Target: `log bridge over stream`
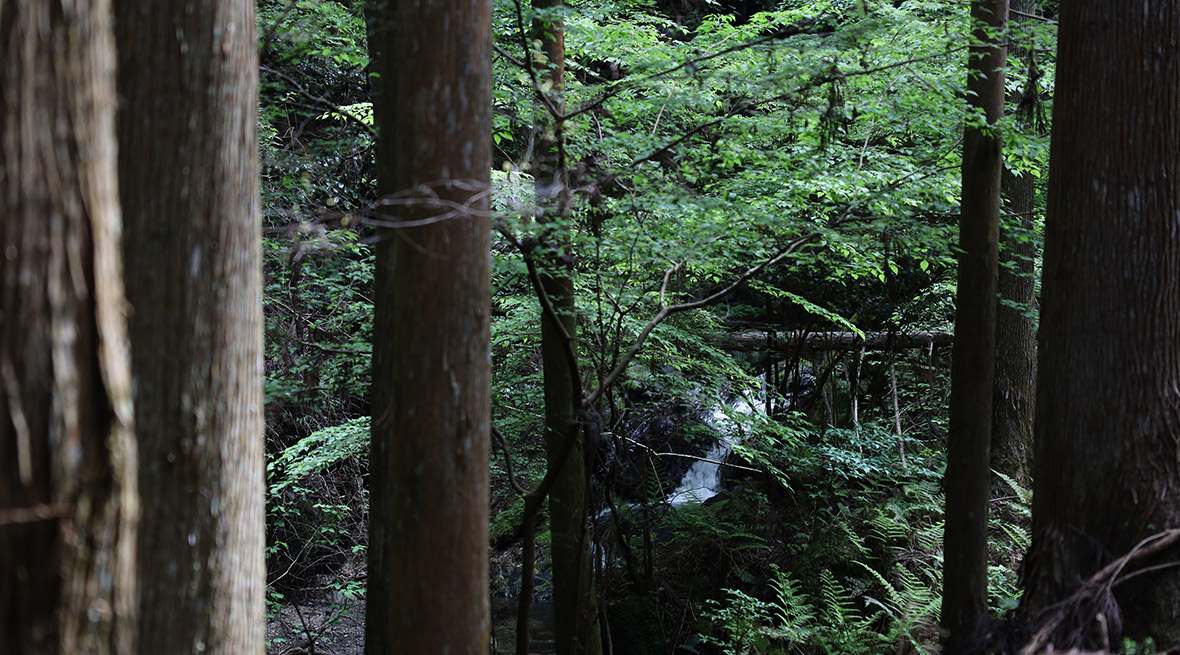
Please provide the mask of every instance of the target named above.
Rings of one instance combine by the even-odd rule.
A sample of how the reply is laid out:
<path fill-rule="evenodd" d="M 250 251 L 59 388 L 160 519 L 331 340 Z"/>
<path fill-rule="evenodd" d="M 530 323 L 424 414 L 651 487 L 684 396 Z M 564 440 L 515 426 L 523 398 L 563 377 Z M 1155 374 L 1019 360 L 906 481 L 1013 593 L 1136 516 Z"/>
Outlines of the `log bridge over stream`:
<path fill-rule="evenodd" d="M 937 331 L 900 332 L 867 332 L 862 335 L 853 332 L 763 331 L 714 333 L 710 339 L 724 350 L 737 351 L 765 351 L 772 350 L 794 352 L 851 351 L 864 350 L 904 350 L 918 348 L 929 349 L 935 346 L 952 345 L 954 333 Z"/>

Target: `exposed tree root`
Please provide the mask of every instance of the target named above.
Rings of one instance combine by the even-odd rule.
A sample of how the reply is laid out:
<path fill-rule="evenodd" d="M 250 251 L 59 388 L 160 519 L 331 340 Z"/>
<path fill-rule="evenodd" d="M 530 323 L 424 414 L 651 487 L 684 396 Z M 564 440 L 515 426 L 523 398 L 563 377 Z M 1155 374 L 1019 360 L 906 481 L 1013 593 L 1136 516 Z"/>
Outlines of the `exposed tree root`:
<path fill-rule="evenodd" d="M 1116 642 L 1122 628 L 1122 614 L 1113 594 L 1113 588 L 1120 583 L 1140 573 L 1157 567 L 1124 574 L 1124 570 L 1132 561 L 1157 554 L 1180 541 L 1180 527 L 1146 537 L 1126 554 L 1104 567 L 1088 579 L 1067 599 L 1050 607 L 1043 613 L 1041 626 L 1031 639 L 1020 651 L 1020 655 L 1037 655 L 1066 652 L 1070 655 L 1089 655 L 1092 651 L 1079 650 L 1090 644 L 1100 644 L 1103 650 L 1098 653 L 1111 651 L 1112 636 Z"/>

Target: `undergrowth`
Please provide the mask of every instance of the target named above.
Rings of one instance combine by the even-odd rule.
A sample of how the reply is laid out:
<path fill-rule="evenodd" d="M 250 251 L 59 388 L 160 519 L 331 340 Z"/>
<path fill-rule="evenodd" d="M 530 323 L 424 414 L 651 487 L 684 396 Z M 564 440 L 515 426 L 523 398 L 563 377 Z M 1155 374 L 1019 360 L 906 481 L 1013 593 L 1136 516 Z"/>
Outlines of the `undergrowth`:
<path fill-rule="evenodd" d="M 780 517 L 795 524 L 793 541 L 785 545 L 763 544 L 768 552 L 776 550 L 761 579 L 742 579 L 702 605 L 700 635 L 685 647 L 689 651 L 744 654 L 868 655 L 878 653 L 936 653 L 941 597 L 943 512 L 944 500 L 940 486 L 942 461 L 932 452 L 922 452 L 920 443 L 909 443 L 908 467 L 902 468 L 896 452 L 896 438 L 883 430 L 861 429 L 858 438 L 844 439 L 841 445 L 809 446 L 788 470 L 795 482 L 789 492 L 793 508 Z M 1006 492 L 993 501 L 990 514 L 989 610 L 1001 618 L 1016 607 L 1019 595 L 1015 568 L 1029 543 L 1028 521 L 1031 493 L 1006 476 L 997 474 Z"/>

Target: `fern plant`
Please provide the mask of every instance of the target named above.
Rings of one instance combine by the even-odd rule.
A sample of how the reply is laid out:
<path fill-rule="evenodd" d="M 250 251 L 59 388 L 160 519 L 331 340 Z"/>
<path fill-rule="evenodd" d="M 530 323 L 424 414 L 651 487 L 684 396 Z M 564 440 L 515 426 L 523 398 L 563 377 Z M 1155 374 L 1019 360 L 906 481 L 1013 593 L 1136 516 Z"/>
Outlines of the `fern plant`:
<path fill-rule="evenodd" d="M 827 655 L 868 655 L 876 652 L 876 646 L 882 642 L 882 637 L 874 628 L 883 612 L 862 612 L 849 590 L 826 569 L 820 575 L 820 589 L 815 599 L 809 599 L 800 582 L 774 565 L 770 585 L 776 595 L 773 602 L 762 601 L 738 590 L 726 589 L 726 602 L 710 601 L 706 616 L 721 627 L 720 633 L 702 635 L 702 640 L 718 647 L 727 655 L 759 653 L 823 653 Z"/>
<path fill-rule="evenodd" d="M 897 563 L 892 570 L 892 581 L 862 562 L 857 563 L 879 584 L 884 593 L 880 599 L 866 595 L 865 603 L 881 608 L 890 621 L 884 639 L 897 643 L 907 644 L 916 653 L 931 653 L 928 637 L 937 633 L 941 602 L 937 581 L 920 577 L 901 563 Z"/>
<path fill-rule="evenodd" d="M 812 626 L 816 619 L 815 610 L 802 591 L 800 582 L 776 566 L 772 566 L 774 575 L 771 585 L 776 595 L 773 614 L 778 623 L 775 636 L 789 644 L 803 644 L 808 642 L 813 634 Z"/>

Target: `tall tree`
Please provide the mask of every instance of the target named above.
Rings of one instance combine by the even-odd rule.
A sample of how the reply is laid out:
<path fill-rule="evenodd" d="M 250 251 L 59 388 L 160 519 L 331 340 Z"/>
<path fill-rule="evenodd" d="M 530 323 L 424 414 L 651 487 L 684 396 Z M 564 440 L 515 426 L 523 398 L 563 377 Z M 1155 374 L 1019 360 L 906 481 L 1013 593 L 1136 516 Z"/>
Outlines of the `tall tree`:
<path fill-rule="evenodd" d="M 126 224 L 127 295 L 132 305 L 132 358 L 140 447 L 139 485 L 145 498 L 138 564 L 145 576 L 140 591 L 142 652 L 261 653 L 264 647 L 264 585 L 261 246 L 256 131 L 257 75 L 254 4 L 251 0 L 115 0 L 119 64 L 119 179 Z"/>
<path fill-rule="evenodd" d="M 1016 172 L 1005 166 L 1002 178 L 1002 187 L 1010 215 L 1001 221 L 1000 232 L 1003 262 L 999 268 L 998 293 L 1002 302 L 997 306 L 996 325 L 996 358 L 994 380 L 991 466 L 1022 484 L 1028 484 L 1034 418 L 1036 337 L 1032 319 L 1025 310 L 1035 304 L 1035 245 L 1030 237 L 1034 229 L 1035 181 L 1029 172 Z M 1017 129 L 1029 134 L 1037 128 L 1038 84 L 1034 48 L 1026 44 L 1031 40 L 1015 33 L 1009 51 L 1009 60 L 1027 59 L 1025 90 L 1018 98 L 1014 120 Z M 1036 10 L 1034 0 L 1010 0 L 1015 22 L 1028 25 Z"/>
<path fill-rule="evenodd" d="M 1074 592 L 1080 583 L 1115 558 L 1131 553 L 1145 537 L 1180 524 L 1180 161 L 1180 4 L 1155 0 L 1078 0 L 1061 5 L 1043 276 L 1034 473 L 1033 543 L 1026 561 L 1026 588 L 1022 608 L 1033 618 Z M 1121 569 L 1126 582 L 1093 592 L 1095 613 L 1103 613 L 1104 629 L 1092 622 L 1085 638 L 1099 646 L 1102 630 L 1116 640 L 1120 619 L 1128 637 L 1153 636 L 1161 646 L 1180 643 L 1180 574 L 1173 551 L 1157 560 L 1136 561 Z M 1053 639 L 1063 651 L 1071 640 L 1062 631 Z M 1151 574 L 1130 576 L 1135 569 Z"/>
<path fill-rule="evenodd" d="M 578 370 L 576 304 L 567 208 L 569 196 L 562 120 L 565 66 L 563 0 L 533 0 L 532 42 L 540 45 L 539 69 L 534 76 L 541 99 L 535 111 L 536 148 L 532 164 L 536 184 L 537 220 L 543 226 L 541 283 L 548 307 L 542 310 L 541 327 L 545 409 L 545 437 L 548 467 L 557 473 L 549 497 L 554 598 L 554 628 L 558 655 L 596 655 L 602 651 L 598 622 L 587 511 L 588 483 L 584 438 L 578 416 L 583 410 L 581 377 Z"/>
<path fill-rule="evenodd" d="M 491 0 L 392 0 L 370 14 L 371 52 L 378 58 L 375 79 L 379 185 L 386 223 L 377 246 L 374 340 L 370 534 L 366 628 L 366 653 L 486 653 L 489 645 L 488 562 L 490 340 L 489 201 L 491 158 Z"/>
<path fill-rule="evenodd" d="M 134 443 L 131 428 L 131 390 L 119 248 L 120 221 L 115 176 L 114 112 L 115 60 L 109 2 L 99 0 L 84 3 L 0 2 L 0 226 L 0 651 L 25 655 L 61 653 L 134 653 L 135 603 L 134 547 L 137 505 Z"/>
<path fill-rule="evenodd" d="M 948 462 L 945 475 L 946 507 L 944 590 L 941 622 L 945 652 L 951 655 L 968 652 L 986 616 L 987 580 L 987 505 L 990 487 L 989 454 L 991 434 L 994 357 L 998 223 L 1002 157 L 1001 141 L 995 126 L 1003 114 L 1005 49 L 1003 42 L 1008 12 L 1008 0 L 972 0 L 971 9 L 973 39 L 968 58 L 968 97 L 971 110 L 964 136 L 958 276 L 949 422 Z"/>

